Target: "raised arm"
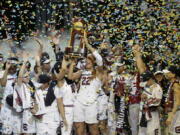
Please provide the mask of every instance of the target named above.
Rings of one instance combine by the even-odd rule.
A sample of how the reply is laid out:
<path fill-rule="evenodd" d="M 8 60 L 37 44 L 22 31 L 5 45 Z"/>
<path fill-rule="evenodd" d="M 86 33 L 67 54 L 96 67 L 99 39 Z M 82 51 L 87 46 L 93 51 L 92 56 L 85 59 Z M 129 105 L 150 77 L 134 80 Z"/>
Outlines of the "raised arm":
<path fill-rule="evenodd" d="M 11 65 L 8 61 L 6 64 L 6 68 L 2 78 L 1 77 L 0 82 L 1 86 L 5 87 L 6 85 L 8 73 L 8 71 Z"/>
<path fill-rule="evenodd" d="M 103 65 L 103 61 L 101 56 L 96 49 L 95 49 L 88 43 L 87 34 L 84 30 L 84 41 L 86 46 L 89 51 L 90 49 L 91 54 L 92 53 L 96 60 L 96 64 L 99 66 L 102 66 Z"/>
<path fill-rule="evenodd" d="M 60 71 L 56 76 L 57 80 L 59 81 L 63 79 L 66 73 L 67 69 L 67 61 L 63 58 L 62 64 L 60 70 Z"/>
<path fill-rule="evenodd" d="M 136 63 L 138 69 L 140 74 L 144 73 L 146 71 L 146 67 L 145 64 L 142 59 L 142 55 L 140 51 L 140 46 L 139 45 L 135 45 L 133 48 L 133 52 L 135 57 Z"/>
<path fill-rule="evenodd" d="M 39 45 L 38 51 L 35 57 L 37 67 L 38 73 L 39 74 L 43 73 L 42 72 L 42 70 L 40 60 L 42 54 L 43 48 L 43 44 L 41 40 L 37 38 L 34 38 L 35 40 Z"/>
<path fill-rule="evenodd" d="M 19 74 L 17 81 L 17 85 L 20 86 L 22 85 L 23 77 L 23 76 L 25 72 L 26 64 L 28 60 L 28 54 L 24 53 L 23 54 L 23 64 L 20 69 Z"/>
<path fill-rule="evenodd" d="M 75 63 L 73 60 L 70 65 L 70 68 L 68 74 L 68 79 L 73 80 L 79 79 L 81 77 L 82 71 L 78 71 L 74 73 L 73 74 L 74 65 L 75 67 Z"/>
<path fill-rule="evenodd" d="M 37 54 L 35 57 L 35 59 L 37 67 L 37 71 L 38 73 L 36 74 L 40 75 L 42 72 L 42 70 L 40 60 L 40 54 Z"/>

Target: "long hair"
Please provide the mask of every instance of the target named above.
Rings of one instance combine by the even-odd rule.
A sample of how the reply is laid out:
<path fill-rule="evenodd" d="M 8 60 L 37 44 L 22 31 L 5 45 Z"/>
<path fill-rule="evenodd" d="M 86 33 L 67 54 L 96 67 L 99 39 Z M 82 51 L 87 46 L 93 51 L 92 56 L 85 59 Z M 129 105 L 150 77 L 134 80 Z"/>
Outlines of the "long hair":
<path fill-rule="evenodd" d="M 92 80 L 97 77 L 96 76 L 97 73 L 95 68 L 96 64 L 95 61 L 95 57 L 91 54 L 87 56 L 87 59 L 89 59 L 93 65 L 93 70 L 92 75 L 90 79 L 91 80 Z"/>

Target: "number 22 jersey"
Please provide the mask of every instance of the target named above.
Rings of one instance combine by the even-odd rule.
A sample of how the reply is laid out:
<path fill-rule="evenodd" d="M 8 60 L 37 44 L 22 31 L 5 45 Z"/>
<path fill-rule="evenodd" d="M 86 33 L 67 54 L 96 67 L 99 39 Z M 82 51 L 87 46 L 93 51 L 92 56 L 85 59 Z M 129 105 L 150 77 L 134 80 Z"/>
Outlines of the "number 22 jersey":
<path fill-rule="evenodd" d="M 90 105 L 97 101 L 98 93 L 98 92 L 102 85 L 102 83 L 100 79 L 96 77 L 94 78 L 92 78 L 92 73 L 93 72 L 89 71 L 86 70 L 82 72 L 80 83 L 80 87 L 79 91 L 77 95 L 77 100 L 81 103 L 85 105 Z"/>

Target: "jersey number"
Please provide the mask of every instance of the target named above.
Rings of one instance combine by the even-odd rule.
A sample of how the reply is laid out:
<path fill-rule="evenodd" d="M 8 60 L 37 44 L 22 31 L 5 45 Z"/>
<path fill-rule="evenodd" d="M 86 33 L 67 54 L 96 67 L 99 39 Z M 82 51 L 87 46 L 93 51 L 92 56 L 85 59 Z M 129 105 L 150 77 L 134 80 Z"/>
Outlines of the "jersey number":
<path fill-rule="evenodd" d="M 90 77 L 82 77 L 82 85 L 90 85 Z"/>

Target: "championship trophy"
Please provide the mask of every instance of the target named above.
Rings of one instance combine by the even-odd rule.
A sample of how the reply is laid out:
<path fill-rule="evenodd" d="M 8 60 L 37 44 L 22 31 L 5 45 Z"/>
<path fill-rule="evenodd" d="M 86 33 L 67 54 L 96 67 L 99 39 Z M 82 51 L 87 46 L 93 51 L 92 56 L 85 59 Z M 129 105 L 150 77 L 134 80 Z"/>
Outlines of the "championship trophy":
<path fill-rule="evenodd" d="M 85 23 L 83 19 L 81 18 L 76 18 L 78 17 L 72 19 L 74 20 L 72 21 L 73 25 L 71 30 L 70 39 L 69 46 L 65 49 L 65 53 L 67 54 L 71 53 L 72 54 L 73 52 L 73 56 L 75 56 L 79 57 L 80 54 L 84 54 L 85 52 L 85 46 L 83 42 L 83 38 L 85 27 Z M 80 44 L 76 47 L 78 47 L 78 50 L 75 50 L 76 35 L 77 36 L 81 37 L 80 38 L 79 41 L 80 39 Z"/>

